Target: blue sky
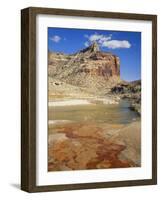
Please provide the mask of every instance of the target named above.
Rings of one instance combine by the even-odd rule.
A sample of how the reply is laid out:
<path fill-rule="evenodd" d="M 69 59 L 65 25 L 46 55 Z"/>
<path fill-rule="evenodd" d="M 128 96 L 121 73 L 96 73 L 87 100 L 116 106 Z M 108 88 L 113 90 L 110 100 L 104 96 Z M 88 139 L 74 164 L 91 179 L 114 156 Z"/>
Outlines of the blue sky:
<path fill-rule="evenodd" d="M 141 33 L 139 32 L 112 31 L 104 30 L 79 29 L 57 28 L 48 28 L 48 47 L 49 51 L 58 52 L 69 54 L 75 53 L 81 49 L 85 48 L 89 45 L 95 41 L 99 44 L 101 50 L 106 52 L 110 52 L 120 57 L 120 67 L 121 77 L 123 80 L 130 81 L 141 79 Z"/>

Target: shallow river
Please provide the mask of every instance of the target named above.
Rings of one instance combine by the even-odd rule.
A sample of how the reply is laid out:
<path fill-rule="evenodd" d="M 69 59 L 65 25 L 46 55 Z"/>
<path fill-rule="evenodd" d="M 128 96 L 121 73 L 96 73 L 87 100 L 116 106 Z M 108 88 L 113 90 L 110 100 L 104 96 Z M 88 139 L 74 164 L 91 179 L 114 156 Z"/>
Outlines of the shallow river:
<path fill-rule="evenodd" d="M 129 109 L 130 104 L 129 103 L 129 102 L 121 100 L 119 104 L 111 105 L 100 104 L 92 105 L 79 105 L 67 106 L 49 107 L 48 114 L 48 118 L 50 121 L 57 120 L 69 120 L 79 122 L 90 122 L 119 124 L 126 124 L 140 119 L 140 118 L 137 113 Z"/>

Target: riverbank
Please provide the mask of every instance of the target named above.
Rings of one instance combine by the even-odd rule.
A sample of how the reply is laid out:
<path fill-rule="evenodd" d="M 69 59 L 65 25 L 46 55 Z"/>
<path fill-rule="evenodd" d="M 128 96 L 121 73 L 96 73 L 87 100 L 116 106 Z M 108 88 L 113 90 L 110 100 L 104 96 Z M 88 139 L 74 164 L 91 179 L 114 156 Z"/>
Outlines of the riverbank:
<path fill-rule="evenodd" d="M 48 104 L 49 107 L 54 106 L 64 106 L 79 105 L 87 105 L 91 104 L 88 100 L 82 99 L 74 99 L 72 100 L 65 100 L 53 101 L 49 101 Z"/>
<path fill-rule="evenodd" d="M 125 99 L 129 101 L 130 103 L 130 109 L 136 112 L 141 116 L 141 80 L 137 80 L 139 81 L 128 82 L 130 83 L 124 82 L 123 82 L 120 84 L 119 84 L 112 88 L 110 93 L 114 96 L 119 97 L 122 99 Z"/>
<path fill-rule="evenodd" d="M 49 107 L 56 106 L 64 106 L 79 105 L 87 105 L 94 104 L 92 105 L 97 104 L 117 104 L 119 103 L 119 99 L 116 100 L 116 97 L 115 99 L 109 98 L 98 98 L 94 97 L 96 98 L 90 97 L 92 98 L 76 99 L 62 99 L 64 100 L 60 99 L 58 101 L 58 99 L 55 101 L 49 101 L 48 104 Z"/>

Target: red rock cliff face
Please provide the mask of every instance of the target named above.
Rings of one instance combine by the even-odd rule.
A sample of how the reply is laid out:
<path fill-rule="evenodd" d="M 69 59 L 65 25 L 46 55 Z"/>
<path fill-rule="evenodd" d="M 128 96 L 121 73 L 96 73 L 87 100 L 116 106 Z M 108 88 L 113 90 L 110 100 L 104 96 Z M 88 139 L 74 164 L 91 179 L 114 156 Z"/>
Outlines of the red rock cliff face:
<path fill-rule="evenodd" d="M 106 83 L 109 79 L 113 77 L 117 77 L 117 79 L 120 79 L 120 62 L 119 57 L 116 56 L 111 53 L 105 52 L 103 52 L 99 50 L 99 46 L 95 43 L 90 46 L 89 47 L 82 50 L 75 54 L 69 55 L 65 55 L 61 53 L 49 53 L 49 67 L 48 71 L 49 75 L 58 80 L 64 81 L 73 85 L 77 85 L 85 87 L 90 87 L 91 83 L 93 86 L 93 82 L 98 82 L 97 86 L 102 81 L 103 81 L 105 85 Z"/>
<path fill-rule="evenodd" d="M 99 52 L 99 51 L 94 53 L 87 59 L 86 60 L 82 66 L 82 68 L 78 71 L 81 73 L 83 72 L 88 74 L 92 76 L 101 76 L 105 78 L 109 78 L 113 76 L 120 76 L 120 61 L 118 57 L 109 53 Z"/>

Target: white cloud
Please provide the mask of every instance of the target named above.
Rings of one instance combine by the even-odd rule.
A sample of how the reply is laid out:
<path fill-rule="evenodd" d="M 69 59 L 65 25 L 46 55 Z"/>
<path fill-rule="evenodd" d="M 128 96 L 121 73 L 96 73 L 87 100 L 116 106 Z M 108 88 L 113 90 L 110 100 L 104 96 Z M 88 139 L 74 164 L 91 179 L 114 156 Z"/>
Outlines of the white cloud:
<path fill-rule="evenodd" d="M 120 41 L 122 40 L 111 40 L 109 41 L 104 41 L 102 44 L 103 47 L 107 47 L 111 49 L 122 48 L 130 48 L 131 47 L 131 43 L 130 45 L 129 41 L 125 40 Z"/>
<path fill-rule="evenodd" d="M 49 39 L 56 43 L 58 43 L 61 39 L 61 37 L 57 35 L 55 35 L 53 36 Z"/>
<path fill-rule="evenodd" d="M 100 40 L 102 36 L 103 35 L 94 34 L 90 36 L 89 35 L 89 39 L 91 42 Z"/>
<path fill-rule="evenodd" d="M 96 34 L 93 34 L 89 36 L 88 37 L 89 41 L 92 42 L 96 41 L 100 44 L 102 44 L 102 42 L 107 41 L 111 39 L 111 35 L 108 36 L 100 34 L 94 33 Z"/>
<path fill-rule="evenodd" d="M 87 41 L 83 44 L 87 47 L 89 46 L 89 42 Z"/>
<path fill-rule="evenodd" d="M 96 42 L 102 47 L 106 47 L 110 49 L 125 48 L 130 48 L 131 46 L 130 42 L 126 40 L 112 40 L 112 34 L 108 35 L 106 35 L 95 33 L 96 34 L 88 35 L 87 34 L 83 36 L 88 39 L 84 44 L 85 46 L 89 46 L 91 43 Z"/>

